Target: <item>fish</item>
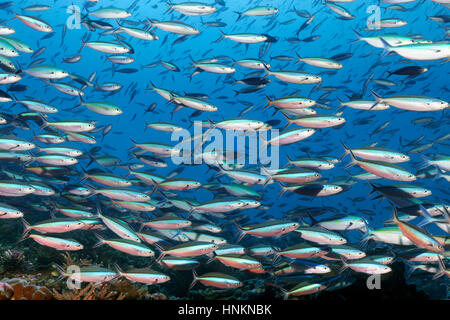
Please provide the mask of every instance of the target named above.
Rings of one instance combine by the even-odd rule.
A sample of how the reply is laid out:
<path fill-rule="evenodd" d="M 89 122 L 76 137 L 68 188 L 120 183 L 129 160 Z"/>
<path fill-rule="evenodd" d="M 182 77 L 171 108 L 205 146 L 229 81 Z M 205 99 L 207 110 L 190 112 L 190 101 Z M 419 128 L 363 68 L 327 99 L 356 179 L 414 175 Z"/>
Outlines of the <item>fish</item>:
<path fill-rule="evenodd" d="M 403 235 L 416 245 L 417 247 L 429 250 L 433 252 L 442 252 L 445 250 L 441 244 L 425 231 L 416 226 L 413 225 L 407 222 L 402 221 L 398 219 L 397 209 L 394 207 L 392 222 L 396 224 L 399 228 Z"/>
<path fill-rule="evenodd" d="M 209 298 L 244 300 L 319 299 L 340 296 L 344 301 L 355 288 L 362 299 L 368 276 L 376 287 L 379 275 L 388 284 L 394 284 L 390 297 L 404 296 L 403 281 L 414 286 L 422 298 L 446 299 L 450 242 L 448 96 L 449 26 L 448 1 L 383 0 L 376 7 L 350 0 L 312 1 L 301 6 L 290 2 L 233 3 L 225 0 L 161 2 L 130 1 L 129 5 L 91 0 L 67 8 L 67 17 L 57 14 L 57 3 L 5 1 L 1 3 L 0 43 L 0 173 L 0 269 L 27 285 L 13 299 L 19 299 L 38 284 L 33 300 L 48 289 L 56 299 L 74 295 L 113 299 L 163 298 L 187 300 Z M 63 289 L 63 280 L 78 287 L 73 293 Z M 384 290 L 375 290 L 372 297 L 385 294 Z M 7 288 L 0 283 L 0 299 Z M 146 285 L 155 285 L 146 297 Z M 29 269 L 30 260 L 39 270 Z M 406 298 L 416 297 L 411 289 Z"/>
<path fill-rule="evenodd" d="M 378 104 L 383 102 L 403 110 L 424 112 L 429 111 L 435 111 L 442 110 L 448 108 L 448 102 L 439 99 L 420 96 L 408 96 L 410 95 L 403 96 L 395 96 L 383 98 L 376 93 L 371 91 L 373 95 L 376 99 Z"/>

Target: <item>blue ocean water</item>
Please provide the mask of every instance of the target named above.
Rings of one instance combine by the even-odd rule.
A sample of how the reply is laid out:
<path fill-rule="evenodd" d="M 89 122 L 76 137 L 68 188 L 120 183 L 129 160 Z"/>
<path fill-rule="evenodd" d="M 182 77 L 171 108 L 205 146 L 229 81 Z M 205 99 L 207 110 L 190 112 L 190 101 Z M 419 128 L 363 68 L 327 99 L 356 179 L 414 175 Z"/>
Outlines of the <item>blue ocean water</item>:
<path fill-rule="evenodd" d="M 209 120 L 213 123 L 235 118 L 271 121 L 282 133 L 287 119 L 272 107 L 266 108 L 267 96 L 272 99 L 295 95 L 307 97 L 318 102 L 313 108 L 319 114 L 338 115 L 346 119 L 344 125 L 332 128 L 323 128 L 307 139 L 279 147 L 279 165 L 286 166 L 288 156 L 292 159 L 303 157 L 339 159 L 345 151 L 341 142 L 352 148 L 376 146 L 408 154 L 411 160 L 398 165 L 414 174 L 425 166 L 426 160 L 449 155 L 448 141 L 435 141 L 449 133 L 448 110 L 425 112 L 402 110 L 393 106 L 383 111 L 359 110 L 340 106 L 339 98 L 345 102 L 358 99 L 375 100 L 370 89 L 383 97 L 406 95 L 424 96 L 449 101 L 448 79 L 449 67 L 446 59 L 426 61 L 410 60 L 374 47 L 358 38 L 354 30 L 365 36 L 380 36 L 393 33 L 414 39 L 438 42 L 446 39 L 449 8 L 432 1 L 416 1 L 389 8 L 392 4 L 375 1 L 357 1 L 335 4 L 344 7 L 354 17 L 346 20 L 321 1 L 220 1 L 210 4 L 217 8 L 216 12 L 203 16 L 186 16 L 175 10 L 168 11 L 169 5 L 163 1 L 138 1 L 130 11 L 132 16 L 119 20 L 121 25 L 147 30 L 158 36 L 159 40 L 149 41 L 137 39 L 125 33 L 105 34 L 118 27 L 116 19 L 102 19 L 88 14 L 102 7 L 128 8 L 132 1 L 102 1 L 86 7 L 89 1 L 40 1 L 38 5 L 49 5 L 51 9 L 43 11 L 21 11 L 25 7 L 37 4 L 31 1 L 17 1 L 1 10 L 3 24 L 13 27 L 16 33 L 10 35 L 28 44 L 35 52 L 40 48 L 47 48 L 37 57 L 31 58 L 32 53 L 22 53 L 13 59 L 19 69 L 26 70 L 34 60 L 44 58 L 42 65 L 58 67 L 88 79 L 95 71 L 94 86 L 84 88 L 83 101 L 106 101 L 119 106 L 124 113 L 117 116 L 107 116 L 95 113 L 83 106 L 72 109 L 80 103 L 80 98 L 59 92 L 39 79 L 25 73 L 18 84 L 27 86 L 26 91 L 7 91 L 9 85 L 1 87 L 19 101 L 28 98 L 44 100 L 58 109 L 58 113 L 48 114 L 47 121 L 77 120 L 96 121 L 96 127 L 112 125 L 111 131 L 102 138 L 101 132 L 93 133 L 98 142 L 94 145 L 66 141 L 65 146 L 78 148 L 90 156 L 80 157 L 78 164 L 69 167 L 76 173 L 64 184 L 51 184 L 51 176 L 33 175 L 23 169 L 36 163 L 5 164 L 2 168 L 44 180 L 60 193 L 69 184 L 79 183 L 84 170 L 100 169 L 124 178 L 129 171 L 124 167 L 104 166 L 92 161 L 92 157 L 107 155 L 119 158 L 122 165 L 142 162 L 133 158 L 131 138 L 137 142 L 159 142 L 175 146 L 178 141 L 171 141 L 171 133 L 145 128 L 148 123 L 169 122 L 192 131 L 191 120 Z M 383 227 L 392 215 L 392 203 L 385 197 L 375 198 L 379 193 L 368 196 L 372 188 L 367 181 L 355 179 L 348 175 L 365 172 L 357 166 L 344 169 L 351 159 L 348 155 L 331 170 L 321 170 L 321 182 L 344 186 L 344 191 L 333 196 L 313 197 L 287 192 L 278 198 L 281 187 L 278 183 L 250 186 L 262 194 L 261 207 L 239 211 L 222 218 L 211 216 L 206 217 L 224 228 L 222 235 L 230 244 L 236 241 L 234 219 L 243 219 L 243 225 L 257 224 L 275 219 L 286 219 L 309 225 L 314 222 L 310 217 L 317 208 L 323 208 L 323 213 L 313 218 L 318 221 L 342 214 L 364 217 L 372 229 Z M 297 84 L 279 80 L 262 69 L 260 75 L 250 75 L 271 80 L 263 89 L 250 93 L 235 93 L 246 86 L 234 82 L 246 78 L 254 70 L 234 64 L 236 71 L 227 75 L 208 72 L 194 73 L 193 61 L 216 57 L 230 67 L 234 61 L 246 58 L 260 59 L 270 65 L 270 71 L 298 70 L 322 76 L 321 84 Z M 215 175 L 220 169 L 210 165 L 176 165 L 166 158 L 167 168 L 157 168 L 147 165 L 142 169 L 166 177 L 177 168 L 185 168 L 177 177 L 197 180 L 202 184 L 233 181 L 226 174 L 217 179 Z M 140 227 L 132 217 L 146 220 L 170 212 L 189 217 L 183 210 L 161 208 L 147 214 L 114 210 L 114 205 L 99 194 L 86 198 L 85 206 L 93 211 L 101 200 L 104 214 L 130 220 L 136 232 Z M 430 167 L 431 174 L 408 183 L 431 190 L 432 194 L 422 199 L 425 203 L 447 205 L 449 197 L 448 183 L 444 169 L 436 176 L 436 167 Z M 204 112 L 193 118 L 194 109 L 185 106 L 172 114 L 177 104 L 162 97 L 154 90 L 147 90 L 154 86 L 182 95 L 201 93 L 207 96 L 205 100 L 218 108 L 216 112 Z M 1 201 L 23 207 L 26 220 L 33 223 L 51 218 L 46 211 L 37 214 L 31 204 L 40 204 L 48 208 L 69 201 L 57 194 L 51 197 L 25 196 L 23 202 L 8 198 Z M 106 58 L 109 54 L 84 46 L 82 41 L 124 42 L 132 47 L 134 62 L 127 65 L 114 64 Z M 182 192 L 151 193 L 153 186 L 133 186 L 134 190 L 148 191 L 161 205 L 171 193 L 203 203 L 224 196 L 217 191 L 204 188 Z M 149 20 L 181 21 L 200 30 L 198 35 L 189 35 L 180 43 L 180 35 L 149 27 Z M 297 235 L 289 234 L 283 237 L 255 238 L 248 234 L 241 243 L 245 247 L 260 243 L 283 247 L 301 242 Z M 341 70 L 325 69 L 305 63 L 297 63 L 297 54 L 302 57 L 343 57 Z M 40 18 L 53 27 L 53 36 L 34 30 L 14 17 L 14 11 Z M 250 33 L 269 35 L 273 41 L 246 45 L 226 38 L 220 41 L 221 34 Z M 31 141 L 34 135 L 45 132 L 36 122 L 28 120 L 29 130 L 13 126 L 2 133 Z M 367 22 L 375 18 L 379 12 L 381 19 L 395 18 L 407 21 L 407 26 L 367 31 Z M 15 236 L 5 242 L 5 248 L 40 247 L 38 243 L 28 240 L 15 246 L 14 242 L 19 239 L 22 226 L 19 219 L 6 219 L 8 225 L 14 224 Z M 270 6 L 279 9 L 277 14 L 264 16 L 243 16 L 237 20 L 238 14 L 257 6 Z M 417 76 L 393 75 L 388 74 L 407 65 L 428 68 L 427 72 Z M 93 89 L 106 81 L 120 83 L 124 88 L 112 94 Z M 13 116 L 26 110 L 25 106 L 11 102 L 2 104 L 2 112 Z M 349 244 L 359 247 L 363 231 L 342 231 Z M 106 267 L 115 260 L 99 261 L 93 252 L 102 248 L 86 250 L 85 256 Z M 449 236 L 446 232 L 431 222 L 425 228 L 433 235 Z M 406 183 L 385 179 L 369 181 L 377 185 L 397 185 Z M 401 198 L 392 202 L 399 208 L 415 204 L 413 200 Z M 160 61 L 172 62 L 181 72 L 170 71 L 161 64 L 148 67 Z M 78 54 L 82 57 L 78 63 L 63 63 L 63 59 Z M 111 25 L 113 29 L 95 27 L 95 21 L 102 21 Z M 54 82 L 65 82 L 81 88 L 79 83 L 67 78 Z M 143 267 L 148 264 L 137 258 L 130 265 Z M 71 5 L 79 6 L 81 13 L 79 22 L 76 16 Z M 417 153 L 413 149 L 431 143 L 431 147 Z M 249 279 L 274 279 L 269 276 L 250 275 Z M 411 247 L 394 246 L 397 255 Z M 291 61 L 277 61 L 276 56 L 291 56 Z M 220 20 L 223 26 L 215 27 L 206 23 Z M 82 181 L 82 185 L 101 187 L 91 181 Z M 387 85 L 374 82 L 378 79 L 393 81 Z M 245 167 L 259 172 L 260 164 Z M 313 16 L 312 22 L 299 32 L 297 31 Z M 122 73 L 123 68 L 134 68 L 136 72 Z M 241 112 L 251 105 L 255 107 L 240 117 Z M 175 272 L 170 274 L 173 282 L 179 281 Z M 102 148 L 94 153 L 87 152 L 95 146 Z M 429 18 L 442 15 L 444 22 Z M 381 247 L 387 255 L 394 249 Z M 114 234 L 104 231 L 105 237 L 112 238 Z M 434 281 L 448 281 L 448 275 Z M 341 264 L 338 259 L 325 264 Z M 420 142 L 406 145 L 422 136 Z M 157 106 L 151 111 L 145 111 L 153 104 Z M 215 264 L 211 264 L 208 271 L 214 271 Z M 80 25 L 66 27 L 74 21 Z M 375 133 L 384 123 L 388 126 Z M 412 220 L 415 225 L 424 218 Z M 289 130 L 298 126 L 291 123 Z M 224 269 L 235 274 L 234 269 Z"/>

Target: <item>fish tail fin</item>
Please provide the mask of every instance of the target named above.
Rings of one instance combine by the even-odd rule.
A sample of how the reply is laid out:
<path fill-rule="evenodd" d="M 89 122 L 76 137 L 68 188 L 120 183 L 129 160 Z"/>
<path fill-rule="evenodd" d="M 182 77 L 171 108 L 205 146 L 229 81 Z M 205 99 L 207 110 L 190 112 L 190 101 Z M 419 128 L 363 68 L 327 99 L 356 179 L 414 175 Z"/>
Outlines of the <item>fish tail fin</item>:
<path fill-rule="evenodd" d="M 136 148 L 137 143 L 133 138 L 129 137 L 129 138 L 133 144 L 133 146 L 129 148 L 128 149 L 128 150 L 132 150 L 132 149 Z"/>
<path fill-rule="evenodd" d="M 427 167 L 432 166 L 431 159 L 424 155 L 421 155 L 421 157 L 423 161 L 423 162 L 420 164 L 419 169 L 425 169 Z"/>
<path fill-rule="evenodd" d="M 318 221 L 310 214 L 308 214 L 308 216 L 311 221 L 311 226 L 314 226 L 318 224 Z"/>
<path fill-rule="evenodd" d="M 434 222 L 433 219 L 424 207 L 420 204 L 419 205 L 421 211 L 420 213 L 424 219 L 424 220 L 417 224 L 417 226 L 421 228 L 426 225 Z"/>
<path fill-rule="evenodd" d="M 267 140 L 264 136 L 264 135 L 259 134 L 259 138 L 262 142 L 261 141 L 260 151 L 261 151 L 265 150 L 270 142 L 268 141 Z"/>
<path fill-rule="evenodd" d="M 82 45 L 79 50 L 78 52 L 82 52 L 80 51 L 86 46 L 86 42 L 82 37 L 81 39 Z"/>
<path fill-rule="evenodd" d="M 54 263 L 54 265 L 57 270 L 60 274 L 60 275 L 57 280 L 60 280 L 66 276 L 66 273 L 62 266 L 56 263 Z"/>
<path fill-rule="evenodd" d="M 383 52 L 381 57 L 383 57 L 390 53 L 393 49 L 393 48 L 383 37 L 379 37 L 379 38 L 382 43 L 384 51 Z"/>
<path fill-rule="evenodd" d="M 206 264 L 208 264 L 214 261 L 215 259 L 216 261 L 216 255 L 213 251 L 212 256 L 213 257 L 211 257 L 207 260 Z"/>
<path fill-rule="evenodd" d="M 383 98 L 378 94 L 372 90 L 370 90 L 371 94 L 375 97 L 376 101 L 369 109 L 369 111 L 373 109 L 376 105 L 383 102 Z"/>
<path fill-rule="evenodd" d="M 346 169 L 351 166 L 355 165 L 357 162 L 357 160 L 351 149 L 346 146 L 342 140 L 341 143 L 342 145 L 346 151 L 347 152 L 350 154 L 352 161 L 350 163 L 345 166 L 345 170 Z"/>
<path fill-rule="evenodd" d="M 374 96 L 377 101 L 377 103 L 379 103 L 383 102 L 383 98 L 378 94 L 372 90 L 370 90 L 371 94 Z"/>
<path fill-rule="evenodd" d="M 12 10 L 14 15 L 13 17 L 5 21 L 10 21 L 15 19 L 18 18 L 18 15 L 16 11 L 14 10 Z"/>
<path fill-rule="evenodd" d="M 161 253 L 157 259 L 156 258 L 156 262 L 158 262 L 159 263 L 166 254 L 164 251 L 164 249 L 161 245 L 156 242 L 154 244 L 156 249 L 157 248 L 160 252 L 161 250 Z"/>
<path fill-rule="evenodd" d="M 260 167 L 260 168 L 263 174 L 266 175 L 267 175 L 267 177 L 263 185 L 263 189 L 270 181 L 272 181 L 273 177 L 272 179 L 273 174 L 266 168 L 263 166 Z"/>
<path fill-rule="evenodd" d="M 198 276 L 194 268 L 192 271 L 193 275 L 193 280 L 190 285 L 189 288 L 189 290 L 193 288 L 198 281 L 198 279 L 199 281 Z"/>
<path fill-rule="evenodd" d="M 265 109 L 271 105 L 272 103 L 272 101 L 269 96 L 265 95 L 265 96 L 267 100 L 267 104 L 262 108 Z"/>
<path fill-rule="evenodd" d="M 361 41 L 363 37 L 362 36 L 357 30 L 353 29 L 352 29 L 355 34 L 357 37 L 357 39 L 352 41 L 352 43 L 354 42 Z"/>
<path fill-rule="evenodd" d="M 116 272 L 119 276 L 122 275 L 123 272 L 119 265 L 116 263 L 114 263 L 114 268 Z"/>
<path fill-rule="evenodd" d="M 215 178 L 222 175 L 226 174 L 226 170 L 216 159 L 216 162 L 215 160 L 216 164 L 219 168 L 219 172 L 214 175 L 214 179 Z"/>
<path fill-rule="evenodd" d="M 97 204 L 96 211 L 97 215 L 94 217 L 102 219 L 103 217 L 100 206 L 98 205 Z"/>
<path fill-rule="evenodd" d="M 156 87 L 152 81 L 150 79 L 150 83 L 152 87 L 153 88 L 148 88 L 144 90 L 152 90 L 156 88 Z"/>
<path fill-rule="evenodd" d="M 43 129 L 49 126 L 49 123 L 48 122 L 42 114 L 39 114 L 40 118 L 42 121 L 42 126 L 41 124 L 40 129 Z"/>
<path fill-rule="evenodd" d="M 25 229 L 23 233 L 21 236 L 17 241 L 16 243 L 18 244 L 19 243 L 29 238 L 31 234 L 30 234 L 29 230 L 28 233 Z"/>
<path fill-rule="evenodd" d="M 438 262 L 439 270 L 432 278 L 432 280 L 435 280 L 441 277 L 445 274 L 445 265 L 441 258 L 439 256 L 438 258 Z"/>
<path fill-rule="evenodd" d="M 225 35 L 223 31 L 222 30 L 218 30 L 221 32 L 221 36 L 216 40 L 211 43 L 216 43 L 220 42 L 225 39 Z"/>
<path fill-rule="evenodd" d="M 410 262 L 409 261 L 405 261 L 406 265 L 408 266 L 408 270 L 405 273 L 405 278 L 408 279 L 410 278 L 413 272 L 419 268 L 419 265 L 414 265 Z"/>
<path fill-rule="evenodd" d="M 233 222 L 233 223 L 236 227 L 237 228 L 236 233 L 239 233 L 239 235 L 236 241 L 236 243 L 241 242 L 239 241 L 243 239 L 242 238 L 246 235 L 246 233 L 242 228 L 237 222 Z"/>
<path fill-rule="evenodd" d="M 342 256 L 341 259 L 341 263 L 343 264 L 339 271 L 339 273 L 343 273 L 349 266 L 345 259 Z"/>
<path fill-rule="evenodd" d="M 287 123 L 283 128 L 282 130 L 284 130 L 290 126 L 293 122 L 294 119 L 289 117 L 290 116 L 288 116 L 283 112 L 280 113 L 285 117 L 288 122 Z"/>
<path fill-rule="evenodd" d="M 281 188 L 281 190 L 278 195 L 277 198 L 278 199 L 287 191 L 288 191 L 287 187 L 279 181 L 278 182 Z"/>
<path fill-rule="evenodd" d="M 104 243 L 104 238 L 98 234 L 96 233 L 94 234 L 95 236 L 98 240 L 98 242 L 92 247 L 95 248 L 96 248 L 103 245 Z"/>
<path fill-rule="evenodd" d="M 274 251 L 275 253 L 272 260 L 272 264 L 276 263 L 277 261 L 281 256 L 281 249 L 275 249 L 274 247 Z"/>
<path fill-rule="evenodd" d="M 154 188 L 152 189 L 151 194 L 153 194 L 159 187 L 159 185 L 155 180 L 151 179 L 154 184 Z"/>
<path fill-rule="evenodd" d="M 24 228 L 23 235 L 22 233 L 21 240 L 22 238 L 24 239 L 26 238 L 31 230 L 30 231 L 31 226 L 23 217 L 21 218 Z"/>
<path fill-rule="evenodd" d="M 399 220 L 397 208 L 396 208 L 394 204 L 393 207 L 393 214 L 390 220 L 385 221 L 384 224 L 396 224 L 401 220 Z"/>
<path fill-rule="evenodd" d="M 87 179 L 88 179 L 89 174 L 88 173 L 82 166 L 81 168 L 82 173 L 83 171 L 83 175 L 84 175 L 78 183 L 85 181 Z"/>
<path fill-rule="evenodd" d="M 287 166 L 292 164 L 293 162 L 293 161 L 287 153 L 286 158 L 288 162 Z"/>
<path fill-rule="evenodd" d="M 365 246 L 372 237 L 372 228 L 371 230 L 368 223 L 364 218 L 363 221 L 365 225 L 365 229 L 366 229 L 360 242 L 360 247 Z"/>
<path fill-rule="evenodd" d="M 166 1 L 166 3 L 169 7 L 166 11 L 165 13 L 167 13 L 171 11 L 172 9 L 173 11 L 173 5 L 170 1 Z"/>
<path fill-rule="evenodd" d="M 233 12 L 236 13 L 238 16 L 235 22 L 239 21 L 242 17 L 242 13 L 235 11 Z"/>
<path fill-rule="evenodd" d="M 446 219 L 448 224 L 450 224 L 450 213 L 445 204 L 443 206 L 444 211 L 444 215 Z"/>
<path fill-rule="evenodd" d="M 290 294 L 289 293 L 287 290 L 281 287 L 279 287 L 279 291 L 280 290 L 283 297 L 283 300 L 288 300 Z"/>
<path fill-rule="evenodd" d="M 264 63 L 263 66 L 266 72 L 266 75 L 265 73 L 264 77 L 268 76 L 271 72 L 267 65 Z"/>
<path fill-rule="evenodd" d="M 369 186 L 370 184 L 371 190 L 367 196 L 369 196 L 373 194 L 373 193 L 377 191 L 377 186 L 373 184 L 370 182 L 368 182 Z"/>
<path fill-rule="evenodd" d="M 349 149 L 348 151 L 347 147 L 345 151 L 340 158 L 339 157 L 338 161 L 342 161 L 342 160 L 346 155 L 350 154 Z"/>
<path fill-rule="evenodd" d="M 295 64 L 301 62 L 302 60 L 301 56 L 297 53 L 296 54 L 297 58 L 298 58 L 296 62 L 295 63 Z"/>

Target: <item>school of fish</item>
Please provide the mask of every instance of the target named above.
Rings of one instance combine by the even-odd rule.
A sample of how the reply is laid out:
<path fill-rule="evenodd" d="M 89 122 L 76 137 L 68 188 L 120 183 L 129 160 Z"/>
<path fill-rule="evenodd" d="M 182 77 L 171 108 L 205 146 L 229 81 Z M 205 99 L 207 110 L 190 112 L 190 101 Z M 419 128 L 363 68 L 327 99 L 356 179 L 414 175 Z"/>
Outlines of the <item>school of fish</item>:
<path fill-rule="evenodd" d="M 120 278 L 148 285 L 162 284 L 192 275 L 191 289 L 201 285 L 225 290 L 241 287 L 250 279 L 264 279 L 264 286 L 273 286 L 282 298 L 310 295 L 351 286 L 349 275 L 381 275 L 392 272 L 390 265 L 396 260 L 404 262 L 410 278 L 422 273 L 432 281 L 448 280 L 450 250 L 450 177 L 448 80 L 450 0 L 380 0 L 380 19 L 369 19 L 368 2 L 359 0 L 257 1 L 174 2 L 139 0 L 128 2 L 100 0 L 61 3 L 64 1 L 29 5 L 29 1 L 0 2 L 0 175 L 0 223 L 15 223 L 25 230 L 15 246 L 42 246 L 61 251 L 86 251 L 86 239 L 98 239 L 93 251 L 112 250 L 139 260 L 147 267 L 135 268 L 117 264 L 82 267 L 78 276 L 81 282 L 105 282 Z M 268 164 L 246 164 L 235 161 L 241 154 L 226 149 L 201 151 L 214 130 L 239 132 L 241 136 L 270 131 L 277 128 L 280 133 L 260 142 L 259 149 L 279 148 L 279 168 L 270 168 Z M 169 136 L 199 126 L 204 130 L 189 139 L 199 144 L 191 152 L 203 162 L 175 164 L 171 159 L 182 153 Z M 62 278 L 74 276 L 58 266 Z M 418 18 L 430 29 L 416 28 Z"/>

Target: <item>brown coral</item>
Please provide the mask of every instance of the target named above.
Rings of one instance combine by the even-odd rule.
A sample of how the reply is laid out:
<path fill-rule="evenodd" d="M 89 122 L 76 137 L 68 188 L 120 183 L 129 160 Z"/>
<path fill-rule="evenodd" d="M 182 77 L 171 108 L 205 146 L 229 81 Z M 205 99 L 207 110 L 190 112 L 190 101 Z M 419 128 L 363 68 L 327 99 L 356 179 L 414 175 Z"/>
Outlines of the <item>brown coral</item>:
<path fill-rule="evenodd" d="M 128 293 L 121 293 L 111 289 L 111 283 L 106 283 L 98 284 L 90 283 L 82 289 L 64 290 L 59 292 L 53 288 L 53 294 L 56 300 L 123 300 Z"/>
<path fill-rule="evenodd" d="M 62 254 L 62 257 L 63 255 L 65 261 L 63 265 L 64 269 L 68 269 L 66 268 L 73 265 L 81 266 L 80 267 L 84 266 L 88 266 L 92 265 L 92 262 L 90 260 L 86 259 L 76 258 L 75 259 L 68 253 L 70 252 L 67 252 Z"/>
<path fill-rule="evenodd" d="M 10 279 L 6 278 L 1 281 L 9 286 L 13 289 L 13 294 L 10 300 L 49 300 L 53 298 L 52 294 L 46 287 L 35 284 L 24 279 L 18 278 L 14 278 Z"/>
<path fill-rule="evenodd" d="M 8 284 L 4 282 L 0 282 L 0 300 L 11 300 L 14 294 L 14 289 Z"/>
<path fill-rule="evenodd" d="M 53 295 L 55 299 L 60 300 L 121 300 L 125 299 L 130 300 L 166 300 L 167 298 L 163 293 L 157 293 L 149 294 L 146 286 L 141 286 L 133 283 L 126 279 L 120 279 L 100 284 L 90 283 L 81 289 L 70 290 L 66 289 L 59 292 L 55 289 L 53 289 Z"/>
<path fill-rule="evenodd" d="M 167 300 L 167 298 L 164 294 L 160 293 L 154 293 L 152 294 L 148 294 L 146 297 L 147 299 L 152 300 Z"/>

